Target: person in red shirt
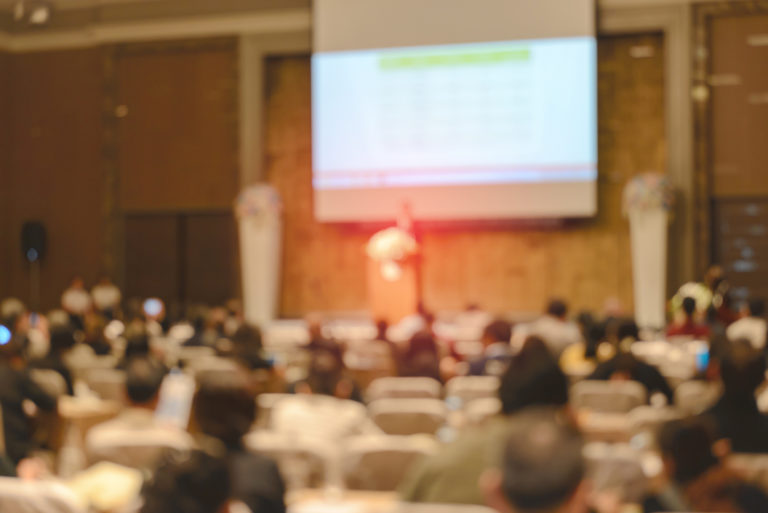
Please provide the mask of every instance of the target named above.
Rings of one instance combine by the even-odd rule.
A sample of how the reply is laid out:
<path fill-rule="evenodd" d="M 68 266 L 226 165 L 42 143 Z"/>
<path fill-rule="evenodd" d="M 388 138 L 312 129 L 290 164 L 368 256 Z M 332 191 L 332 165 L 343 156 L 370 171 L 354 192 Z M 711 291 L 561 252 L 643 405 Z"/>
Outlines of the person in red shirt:
<path fill-rule="evenodd" d="M 682 322 L 675 322 L 668 327 L 667 332 L 667 336 L 691 336 L 695 338 L 708 338 L 710 334 L 710 330 L 707 325 L 697 322 L 695 318 L 696 304 L 696 300 L 690 297 L 683 298 L 682 307 L 685 316 Z"/>

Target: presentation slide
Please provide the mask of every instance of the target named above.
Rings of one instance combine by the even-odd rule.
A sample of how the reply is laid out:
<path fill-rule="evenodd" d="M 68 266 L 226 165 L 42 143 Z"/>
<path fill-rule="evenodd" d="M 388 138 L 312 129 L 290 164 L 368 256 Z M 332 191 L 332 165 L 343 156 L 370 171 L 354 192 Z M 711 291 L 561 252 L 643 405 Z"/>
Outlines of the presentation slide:
<path fill-rule="evenodd" d="M 476 42 L 477 37 L 459 37 L 458 42 L 440 36 L 411 38 L 405 29 L 403 43 L 418 43 L 406 46 L 387 41 L 369 40 L 357 45 L 336 41 L 327 44 L 333 51 L 316 51 L 312 56 L 313 174 L 316 217 L 321 221 L 362 222 L 394 219 L 404 202 L 410 205 L 417 220 L 447 220 L 573 217 L 592 216 L 596 211 L 597 145 L 596 92 L 596 43 L 591 29 L 542 31 L 547 37 Z M 538 33 L 527 28 L 526 37 Z M 428 40 L 442 44 L 418 44 Z"/>

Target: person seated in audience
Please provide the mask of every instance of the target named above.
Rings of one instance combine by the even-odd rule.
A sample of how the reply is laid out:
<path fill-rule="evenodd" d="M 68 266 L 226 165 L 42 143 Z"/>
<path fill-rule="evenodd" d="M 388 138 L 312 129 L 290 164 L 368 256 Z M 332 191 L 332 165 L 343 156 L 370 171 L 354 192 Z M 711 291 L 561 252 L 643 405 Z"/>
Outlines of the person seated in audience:
<path fill-rule="evenodd" d="M 102 356 L 109 355 L 112 351 L 112 346 L 106 338 L 104 332 L 107 325 L 106 318 L 95 312 L 85 315 L 84 343 L 93 350 L 95 355 Z"/>
<path fill-rule="evenodd" d="M 748 341 L 735 341 L 720 360 L 720 375 L 722 380 L 724 391 L 718 402 L 703 414 L 714 421 L 717 437 L 729 439 L 734 452 L 745 453 L 768 453 L 768 416 L 759 412 L 755 396 L 755 392 L 765 380 L 766 362 L 762 354 L 754 349 Z"/>
<path fill-rule="evenodd" d="M 155 412 L 158 403 L 160 389 L 166 374 L 166 369 L 156 361 L 146 356 L 136 356 L 127 361 L 125 389 L 128 407 L 124 408 L 116 418 L 98 425 L 89 430 L 86 437 L 86 451 L 90 461 L 106 459 L 128 466 L 153 470 L 154 465 L 166 449 L 171 450 L 185 451 L 191 448 L 193 444 L 191 437 L 184 431 L 177 428 L 160 424 L 156 419 Z M 150 455 L 143 453 L 132 455 L 130 449 L 123 445 L 126 440 L 146 440 L 148 444 L 156 445 L 158 449 Z"/>
<path fill-rule="evenodd" d="M 170 459 L 159 466 L 152 479 L 147 483 L 142 491 L 143 504 L 139 513 L 221 513 L 225 511 L 229 499 L 232 479 L 226 458 L 219 455 L 201 451 L 193 451 L 186 459 Z M 258 513 L 257 509 L 252 513 Z"/>
<path fill-rule="evenodd" d="M 244 322 L 235 332 L 230 339 L 231 343 L 231 349 L 228 355 L 239 361 L 250 370 L 267 369 L 272 369 L 272 363 L 266 360 L 263 355 L 262 333 L 258 327 Z"/>
<path fill-rule="evenodd" d="M 766 337 L 768 334 L 768 324 L 765 319 L 765 302 L 761 299 L 751 299 L 746 306 L 743 313 L 743 317 L 728 326 L 726 333 L 730 340 L 745 339 L 749 341 L 756 350 L 764 351 L 766 347 Z"/>
<path fill-rule="evenodd" d="M 194 332 L 188 340 L 184 341 L 182 345 L 186 347 L 213 347 L 219 337 L 215 329 L 215 324 L 211 316 L 210 310 L 202 305 L 198 305 L 191 309 L 190 319 Z"/>
<path fill-rule="evenodd" d="M 558 358 L 567 347 L 573 344 L 579 343 L 582 339 L 577 325 L 567 320 L 568 306 L 562 299 L 551 299 L 543 316 L 529 326 L 528 334 L 537 336 L 544 340 L 547 345 L 554 356 Z"/>
<path fill-rule="evenodd" d="M 588 490 L 585 484 L 586 465 L 582 454 L 584 441 L 576 428 L 558 413 L 550 410 L 531 410 L 518 415 L 510 424 L 503 445 L 501 460 L 497 468 L 489 468 L 482 476 L 481 483 L 488 505 L 502 513 L 567 513 L 588 511 Z"/>
<path fill-rule="evenodd" d="M 667 330 L 667 336 L 690 336 L 690 337 L 707 339 L 710 334 L 709 327 L 705 324 L 701 323 L 696 320 L 696 300 L 691 297 L 685 297 L 682 302 L 682 308 L 683 318 L 672 323 Z"/>
<path fill-rule="evenodd" d="M 134 358 L 151 358 L 151 347 L 148 333 L 142 327 L 137 325 L 126 332 L 126 344 L 124 353 L 122 358 L 116 367 L 119 370 L 126 370 L 130 362 Z"/>
<path fill-rule="evenodd" d="M 600 364 L 587 379 L 594 380 L 614 380 L 618 381 L 627 380 L 637 381 L 645 387 L 650 397 L 655 393 L 660 393 L 664 395 L 668 404 L 674 404 L 674 394 L 666 379 L 657 368 L 635 357 L 629 348 L 639 337 L 637 326 L 634 321 L 626 320 L 619 327 L 617 332 L 620 340 L 615 356 Z"/>
<path fill-rule="evenodd" d="M 748 484 L 737 474 L 725 467 L 720 461 L 721 451 L 717 448 L 710 427 L 701 419 L 692 418 L 669 422 L 661 427 L 658 439 L 664 465 L 664 481 L 655 493 L 648 496 L 643 502 L 643 509 L 647 513 L 674 511 L 761 513 L 768 510 L 768 496 L 761 490 Z"/>
<path fill-rule="evenodd" d="M 74 327 L 78 329 L 82 329 L 84 316 L 92 307 L 92 299 L 85 287 L 83 279 L 79 276 L 74 276 L 70 283 L 69 287 L 63 292 L 61 299 L 61 306 L 70 316 L 71 321 Z"/>
<path fill-rule="evenodd" d="M 435 339 L 431 333 L 427 331 L 419 331 L 411 337 L 406 348 L 402 353 L 398 366 L 398 374 L 402 377 L 427 377 L 442 381 L 440 369 L 440 356 L 438 347 Z"/>
<path fill-rule="evenodd" d="M 225 449 L 226 459 L 231 477 L 229 498 L 240 501 L 249 507 L 252 513 L 283 513 L 287 510 L 284 501 L 285 485 L 275 462 L 269 458 L 246 450 L 243 444 L 243 436 L 251 431 L 256 415 L 256 403 L 254 395 L 250 390 L 246 378 L 238 374 L 214 376 L 202 382 L 195 398 L 195 418 L 202 433 L 222 443 Z"/>
<path fill-rule="evenodd" d="M 469 375 L 501 375 L 511 359 L 512 353 L 510 342 L 512 330 L 512 325 L 507 321 L 501 319 L 497 319 L 487 325 L 483 331 L 481 340 L 484 349 L 481 357 L 469 362 Z"/>
<path fill-rule="evenodd" d="M 478 485 L 479 478 L 486 469 L 498 465 L 505 439 L 512 423 L 511 417 L 527 408 L 546 406 L 563 409 L 567 413 L 568 397 L 568 381 L 543 341 L 536 337 L 529 337 L 518 354 L 513 357 L 506 371 L 502 376 L 498 393 L 501 404 L 500 414 L 489 419 L 479 426 L 467 429 L 455 441 L 411 469 L 401 483 L 399 490 L 402 500 L 410 502 L 421 502 L 465 504 L 484 504 L 484 497 Z"/>
<path fill-rule="evenodd" d="M 76 343 L 74 331 L 69 325 L 51 327 L 49 353 L 44 357 L 30 362 L 29 367 L 37 369 L 47 369 L 55 371 L 63 377 L 67 387 L 67 395 L 74 395 L 74 387 L 72 374 L 65 362 L 64 357 L 65 353 L 74 347 Z"/>
<path fill-rule="evenodd" d="M 2 425 L 5 438 L 5 447 L 7 456 L 16 464 L 23 459 L 31 455 L 34 450 L 38 448 L 33 439 L 34 431 L 30 419 L 23 406 L 24 401 L 29 400 L 38 408 L 44 411 L 52 411 L 56 408 L 57 402 L 55 398 L 49 395 L 34 382 L 30 377 L 23 358 L 23 350 L 20 340 L 12 337 L 10 341 L 0 347 L 0 408 L 2 412 Z"/>
<path fill-rule="evenodd" d="M 565 349 L 560 357 L 560 365 L 566 373 L 581 373 L 594 371 L 597 363 L 605 358 L 606 350 L 600 347 L 606 348 L 611 345 L 606 341 L 605 324 L 594 320 L 590 313 L 580 317 L 579 323 L 582 336 L 584 341 L 579 343 L 570 345 Z M 609 353 L 611 357 L 615 352 L 611 349 Z"/>
<path fill-rule="evenodd" d="M 98 283 L 91 289 L 91 295 L 95 311 L 110 320 L 114 319 L 118 313 L 120 308 L 120 304 L 122 300 L 122 294 L 120 290 L 111 280 L 106 274 L 100 278 Z"/>
<path fill-rule="evenodd" d="M 346 375 L 346 370 L 343 360 L 341 347 L 334 342 L 326 340 L 324 346 L 316 346 L 313 350 L 308 374 L 306 378 L 290 385 L 288 389 L 289 393 L 316 394 L 331 396 L 341 399 L 347 399 L 362 402 L 362 394 L 356 382 Z"/>

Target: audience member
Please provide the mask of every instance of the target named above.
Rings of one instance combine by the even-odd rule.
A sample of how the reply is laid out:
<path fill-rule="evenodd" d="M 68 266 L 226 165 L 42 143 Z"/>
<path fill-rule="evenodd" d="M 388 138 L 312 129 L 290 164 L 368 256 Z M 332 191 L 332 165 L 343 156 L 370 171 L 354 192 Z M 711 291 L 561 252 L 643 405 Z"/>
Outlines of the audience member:
<path fill-rule="evenodd" d="M 577 325 L 567 320 L 568 306 L 562 299 L 551 299 L 548 305 L 545 314 L 531 325 L 527 334 L 540 337 L 547 345 L 554 356 L 558 358 L 567 347 L 581 341 L 581 335 Z"/>
<path fill-rule="evenodd" d="M 405 377 L 429 377 L 442 382 L 440 371 L 440 356 L 438 347 L 434 337 L 429 331 L 420 331 L 413 335 L 404 351 L 402 353 L 398 368 L 399 375 Z"/>
<path fill-rule="evenodd" d="M 89 430 L 86 437 L 86 450 L 90 461 L 105 459 L 132 467 L 152 470 L 163 454 L 171 450 L 184 451 L 189 450 L 193 444 L 190 436 L 180 429 L 160 424 L 155 417 L 155 410 L 158 403 L 160 389 L 167 370 L 156 361 L 145 356 L 135 356 L 127 361 L 126 370 L 126 392 L 128 407 L 124 408 L 116 418 L 98 425 Z M 144 451 L 136 451 L 125 441 L 134 442 L 138 441 L 145 442 L 144 446 L 155 448 Z"/>
<path fill-rule="evenodd" d="M 586 471 L 585 461 L 582 455 L 583 441 L 577 429 L 554 411 L 548 410 L 534 410 L 521 413 L 509 425 L 504 441 L 500 466 L 485 471 L 481 482 L 488 504 L 498 511 L 504 513 L 561 513 L 584 512 L 588 510 L 587 497 L 587 487 L 583 484 Z"/>
<path fill-rule="evenodd" d="M 548 406 L 566 408 L 568 403 L 568 381 L 542 340 L 531 336 L 525 343 L 521 352 L 514 356 L 502 378 L 498 394 L 501 402 L 501 413 L 480 426 L 466 430 L 457 440 L 443 449 L 437 454 L 425 460 L 408 474 L 401 484 L 400 493 L 403 500 L 410 502 L 424 502 L 474 504 L 484 504 L 483 495 L 478 485 L 479 478 L 487 468 L 500 465 L 499 459 L 511 423 L 510 419 L 512 415 L 532 406 Z"/>
<path fill-rule="evenodd" d="M 84 338 L 84 343 L 93 350 L 94 354 L 100 356 L 109 355 L 112 351 L 112 347 L 104 333 L 107 325 L 106 318 L 99 313 L 93 312 L 85 315 Z"/>
<path fill-rule="evenodd" d="M 186 459 L 170 459 L 158 468 L 152 480 L 147 484 L 142 492 L 143 503 L 139 513 L 221 513 L 229 499 L 231 479 L 226 458 L 201 451 L 193 451 Z"/>
<path fill-rule="evenodd" d="M 136 326 L 126 332 L 126 344 L 123 356 L 116 368 L 120 370 L 126 370 L 130 362 L 133 358 L 151 358 L 151 349 L 149 336 L 145 330 L 140 326 Z"/>
<path fill-rule="evenodd" d="M 481 357 L 469 362 L 469 375 L 502 375 L 512 356 L 512 352 L 510 344 L 512 329 L 511 323 L 501 319 L 497 319 L 486 326 L 483 332 L 481 340 L 484 349 Z"/>
<path fill-rule="evenodd" d="M 23 405 L 24 401 L 30 400 L 39 408 L 45 411 L 52 411 L 56 406 L 56 399 L 47 394 L 30 378 L 24 363 L 21 344 L 17 339 L 12 338 L 8 343 L 0 346 L 0 406 L 2 410 L 2 422 L 5 439 L 5 446 L 7 455 L 15 464 L 24 458 L 28 457 L 37 447 L 33 440 L 33 428 Z"/>
<path fill-rule="evenodd" d="M 264 456 L 246 451 L 242 441 L 243 436 L 251 430 L 256 415 L 255 398 L 248 388 L 247 381 L 244 377 L 236 374 L 220 376 L 202 382 L 195 398 L 195 409 L 197 423 L 202 433 L 222 442 L 226 450 L 226 460 L 228 465 L 230 478 L 230 499 L 241 501 L 249 507 L 252 513 L 284 513 L 286 509 L 284 502 L 285 486 L 275 462 Z"/>
<path fill-rule="evenodd" d="M 67 392 L 70 396 L 74 394 L 74 382 L 71 371 L 66 364 L 64 358 L 65 353 L 74 347 L 76 343 L 73 329 L 66 324 L 65 326 L 55 326 L 51 328 L 49 351 L 45 357 L 30 362 L 30 368 L 47 369 L 55 371 L 63 377 L 67 387 Z"/>
<path fill-rule="evenodd" d="M 347 375 L 343 360 L 341 347 L 333 341 L 324 340 L 323 345 L 317 344 L 313 350 L 307 377 L 303 380 L 294 383 L 289 386 L 289 392 L 293 393 L 316 394 L 331 396 L 340 399 L 347 399 L 362 402 L 362 394 L 357 384 Z"/>
<path fill-rule="evenodd" d="M 768 453 L 768 416 L 759 412 L 755 396 L 755 392 L 765 379 L 766 363 L 764 357 L 750 345 L 749 341 L 736 341 L 720 359 L 720 374 L 723 384 L 724 392 L 716 404 L 704 413 L 714 421 L 717 437 L 729 439 L 734 452 L 759 453 Z"/>
<path fill-rule="evenodd" d="M 92 307 L 92 299 L 85 287 L 83 279 L 79 276 L 76 276 L 71 280 L 69 288 L 64 291 L 61 298 L 61 307 L 70 315 L 72 324 L 78 329 L 82 329 L 84 316 Z"/>
<path fill-rule="evenodd" d="M 710 334 L 709 326 L 701 323 L 696 320 L 696 300 L 691 297 L 685 297 L 682 302 L 683 319 L 674 322 L 667 328 L 667 336 L 690 336 L 696 338 L 708 338 Z"/>
<path fill-rule="evenodd" d="M 657 493 L 646 498 L 643 505 L 645 513 L 676 511 L 761 513 L 768 511 L 768 496 L 762 491 L 745 483 L 743 479 L 722 465 L 713 447 L 714 439 L 708 426 L 700 419 L 684 419 L 670 422 L 664 425 L 659 434 L 659 444 L 664 465 L 665 481 Z"/>
<path fill-rule="evenodd" d="M 114 319 L 119 311 L 122 298 L 122 294 L 119 288 L 113 283 L 109 277 L 105 275 L 99 281 L 91 290 L 91 295 L 94 307 L 96 311 L 105 317 L 110 320 Z"/>
<path fill-rule="evenodd" d="M 730 340 L 745 339 L 749 341 L 753 347 L 757 350 L 763 351 L 766 346 L 766 337 L 768 334 L 768 324 L 765 319 L 765 302 L 761 299 L 752 299 L 748 303 L 743 313 L 743 317 L 728 326 L 726 333 Z"/>
<path fill-rule="evenodd" d="M 266 369 L 272 369 L 272 364 L 264 358 L 263 353 L 262 334 L 259 328 L 250 324 L 244 323 L 238 327 L 231 338 L 231 356 L 243 363 L 249 370 Z"/>
<path fill-rule="evenodd" d="M 635 357 L 629 348 L 638 338 L 638 329 L 634 321 L 626 320 L 618 328 L 617 332 L 620 339 L 616 354 L 611 359 L 599 364 L 595 370 L 587 379 L 594 380 L 629 380 L 636 381 L 642 384 L 648 392 L 649 396 L 658 392 L 665 396 L 668 404 L 672 404 L 674 400 L 674 394 L 666 379 L 657 368 Z"/>

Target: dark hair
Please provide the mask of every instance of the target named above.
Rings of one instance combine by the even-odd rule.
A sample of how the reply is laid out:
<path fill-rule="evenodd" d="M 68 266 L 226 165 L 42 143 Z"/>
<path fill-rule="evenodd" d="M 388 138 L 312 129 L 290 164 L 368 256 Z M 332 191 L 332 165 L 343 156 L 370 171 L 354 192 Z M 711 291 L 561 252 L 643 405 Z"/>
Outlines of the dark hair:
<path fill-rule="evenodd" d="M 584 478 L 585 464 L 582 453 L 583 441 L 578 431 L 558 417 L 555 411 L 547 410 L 535 410 L 522 413 L 510 423 L 510 430 L 505 446 L 502 467 L 502 489 L 506 497 L 516 510 L 526 511 L 549 510 L 566 502 L 572 495 Z"/>
<path fill-rule="evenodd" d="M 513 357 L 508 368 L 502 376 L 499 389 L 499 398 L 502 404 L 501 410 L 503 414 L 509 415 L 530 406 L 562 406 L 568 403 L 568 380 L 556 361 L 540 338 L 532 336 L 528 338 L 520 352 Z"/>
<path fill-rule="evenodd" d="M 675 420 L 664 424 L 659 431 L 658 443 L 663 456 L 671 458 L 674 463 L 674 473 L 672 477 L 677 483 L 685 484 L 698 477 L 712 467 L 718 464 L 718 460 L 712 451 L 712 447 L 714 439 L 711 428 L 700 418 L 688 418 L 690 419 Z"/>
<path fill-rule="evenodd" d="M 50 353 L 58 355 L 74 346 L 76 342 L 73 328 L 67 324 L 62 326 L 57 326 L 51 329 L 50 336 Z"/>
<path fill-rule="evenodd" d="M 606 338 L 605 325 L 601 323 L 594 323 L 587 328 L 585 336 L 585 358 L 596 358 L 598 346 Z"/>
<path fill-rule="evenodd" d="M 497 342 L 502 342 L 509 343 L 511 338 L 512 330 L 512 324 L 502 319 L 497 319 L 486 326 L 483 333 L 483 336 Z"/>
<path fill-rule="evenodd" d="M 682 308 L 686 315 L 686 316 L 691 317 L 695 313 L 696 307 L 696 302 L 694 298 L 690 297 L 685 297 L 682 302 Z"/>
<path fill-rule="evenodd" d="M 140 330 L 128 335 L 123 359 L 127 361 L 135 357 L 147 357 L 150 353 L 150 347 L 149 336 L 146 331 Z"/>
<path fill-rule="evenodd" d="M 749 300 L 748 306 L 749 310 L 751 316 L 756 317 L 763 317 L 765 313 L 765 303 L 762 299 L 756 298 L 752 298 L 754 299 Z"/>
<path fill-rule="evenodd" d="M 626 338 L 630 338 L 635 341 L 639 339 L 639 331 L 638 327 L 636 323 L 633 319 L 623 319 L 620 323 L 617 328 L 617 341 L 620 342 Z"/>
<path fill-rule="evenodd" d="M 558 317 L 565 317 L 568 311 L 567 304 L 562 299 L 554 298 L 549 301 L 547 308 L 547 313 L 553 316 Z"/>
<path fill-rule="evenodd" d="M 721 358 L 720 370 L 726 398 L 737 399 L 750 398 L 754 397 L 754 393 L 765 379 L 766 365 L 765 359 L 761 353 L 753 348 L 747 340 L 735 340 Z"/>
<path fill-rule="evenodd" d="M 235 346 L 247 346 L 251 349 L 262 349 L 263 345 L 262 340 L 262 333 L 259 327 L 246 323 L 239 327 L 232 336 L 231 340 Z"/>
<path fill-rule="evenodd" d="M 404 354 L 405 359 L 409 359 L 421 353 L 429 353 L 437 356 L 438 352 L 436 341 L 431 333 L 427 331 L 419 331 L 411 337 L 405 355 Z"/>
<path fill-rule="evenodd" d="M 229 448 L 239 447 L 243 436 L 248 433 L 251 429 L 256 417 L 256 407 L 255 396 L 251 391 L 245 378 L 240 373 L 212 375 L 201 382 L 195 397 L 195 418 L 202 432 L 220 440 Z"/>
<path fill-rule="evenodd" d="M 227 462 L 223 459 L 201 451 L 194 451 L 187 457 L 170 461 L 159 467 L 152 481 L 147 484 L 142 492 L 144 503 L 140 511 L 142 513 L 217 513 L 230 497 L 230 477 Z"/>
<path fill-rule="evenodd" d="M 126 390 L 128 397 L 133 403 L 140 404 L 148 403 L 156 397 L 158 393 L 166 373 L 166 369 L 159 362 L 147 357 L 134 357 L 128 361 L 126 371 Z"/>

